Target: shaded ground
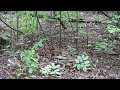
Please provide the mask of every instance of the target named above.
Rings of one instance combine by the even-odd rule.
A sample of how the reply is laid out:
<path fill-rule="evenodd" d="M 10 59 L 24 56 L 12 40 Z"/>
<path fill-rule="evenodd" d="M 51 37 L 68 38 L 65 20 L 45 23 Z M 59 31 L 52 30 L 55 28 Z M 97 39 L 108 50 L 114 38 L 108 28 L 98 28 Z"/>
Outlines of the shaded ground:
<path fill-rule="evenodd" d="M 61 65 L 62 69 L 61 69 L 62 71 L 60 72 L 64 73 L 60 76 L 50 77 L 44 77 L 39 74 L 37 75 L 38 74 L 34 75 L 27 75 L 20 77 L 23 78 L 36 78 L 40 79 L 38 78 L 43 79 L 41 78 L 45 79 L 49 78 L 53 79 L 51 78 L 66 79 L 119 79 L 120 77 L 120 69 L 118 68 L 120 68 L 119 64 L 120 66 L 120 61 L 118 60 L 109 60 L 109 58 L 107 59 L 104 57 L 98 57 L 98 60 L 97 57 L 95 58 L 92 57 L 91 62 L 92 65 L 91 70 L 87 71 L 89 72 L 78 71 L 73 68 L 72 67 L 72 62 L 71 65 L 69 60 L 65 62 L 61 61 L 63 60 L 60 61 L 60 60 L 56 62 L 54 60 L 50 62 L 53 62 Z M 1 63 L 0 64 L 0 78 L 3 79 L 8 79 L 13 78 L 14 80 L 15 76 L 14 72 L 17 68 L 9 62 L 8 63 L 8 58 L 4 57 L 3 57 L 1 58 L 0 59 Z M 64 66 L 65 64 L 65 68 Z"/>

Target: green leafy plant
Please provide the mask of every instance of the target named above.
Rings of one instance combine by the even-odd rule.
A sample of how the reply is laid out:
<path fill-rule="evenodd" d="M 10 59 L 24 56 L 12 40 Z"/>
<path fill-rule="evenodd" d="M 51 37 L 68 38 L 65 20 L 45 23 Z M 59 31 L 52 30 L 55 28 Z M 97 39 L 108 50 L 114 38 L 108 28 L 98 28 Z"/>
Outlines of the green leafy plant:
<path fill-rule="evenodd" d="M 21 63 L 16 59 L 18 58 L 13 58 L 15 59 L 11 61 L 13 62 L 10 61 L 10 63 L 11 63 L 20 68 L 21 69 L 16 70 L 15 74 L 18 78 L 19 77 L 23 74 L 23 72 L 27 67 L 28 69 L 28 73 L 31 74 L 37 71 L 39 62 L 38 53 L 37 54 L 36 50 L 38 47 L 42 47 L 43 46 L 43 42 L 41 42 L 45 39 L 41 40 L 35 43 L 33 47 L 29 50 L 25 50 L 21 51 L 19 50 L 15 53 L 18 55 L 19 53 L 21 57 L 23 62 L 21 66 Z M 21 67 L 22 65 L 23 67 L 24 68 Z"/>
<path fill-rule="evenodd" d="M 24 64 L 28 69 L 28 73 L 32 74 L 34 72 L 38 69 L 39 60 L 38 56 L 38 52 L 37 54 L 36 49 L 39 47 L 45 46 L 43 44 L 43 40 L 47 40 L 46 39 L 42 39 L 40 40 L 34 44 L 32 48 L 30 50 L 26 50 L 20 51 L 20 50 L 15 53 L 20 54 L 21 57 L 23 62 L 24 62 Z M 19 65 L 18 64 L 20 63 L 16 62 L 13 62 L 16 64 L 17 63 L 17 66 L 21 66 Z"/>
<path fill-rule="evenodd" d="M 78 30 L 78 34 L 80 35 L 84 35 L 83 36 L 94 34 L 90 32 L 88 33 L 86 33 L 88 32 L 83 29 L 79 29 L 81 30 Z"/>
<path fill-rule="evenodd" d="M 41 68 L 40 72 L 44 75 L 60 75 L 61 74 L 60 69 L 60 65 L 55 65 L 54 63 L 50 63 L 52 64 L 45 66 L 42 68 Z"/>
<path fill-rule="evenodd" d="M 112 20 L 114 23 L 118 23 L 120 18 L 120 15 L 113 14 L 115 15 L 112 16 Z"/>
<path fill-rule="evenodd" d="M 16 21 L 13 22 L 12 25 L 15 26 L 18 24 L 19 24 L 19 30 L 22 30 L 20 31 L 25 32 L 25 36 L 28 35 L 35 34 L 33 33 L 39 34 L 40 32 L 40 31 L 36 29 L 37 23 L 37 18 L 32 16 L 35 16 L 35 11 L 16 11 L 15 15 L 16 15 L 17 18 L 19 15 L 19 21 L 18 22 Z"/>
<path fill-rule="evenodd" d="M 26 67 L 27 65 L 28 69 L 28 73 L 30 73 L 30 74 L 34 72 L 38 69 L 38 67 L 39 61 L 38 63 L 39 59 L 38 58 L 37 59 L 38 55 L 35 51 L 34 49 L 30 50 L 27 50 L 21 51 L 21 56 L 25 64 Z"/>
<path fill-rule="evenodd" d="M 79 34 L 87 35 L 87 32 L 84 30 L 79 30 L 79 32 L 78 30 Z"/>
<path fill-rule="evenodd" d="M 120 32 L 120 29 L 113 25 L 108 24 L 107 27 L 107 29 L 109 33 L 113 33 L 114 34 L 116 32 Z"/>
<path fill-rule="evenodd" d="M 108 39 L 103 39 L 100 41 L 96 42 L 95 46 L 94 50 L 95 48 L 95 51 L 103 51 L 101 50 L 108 51 L 112 51 L 113 47 L 115 47 L 116 43 L 116 41 L 108 41 Z"/>
<path fill-rule="evenodd" d="M 10 40 L 11 38 L 8 34 L 4 34 L 3 33 L 2 38 L 6 40 Z"/>
<path fill-rule="evenodd" d="M 43 43 L 43 39 L 40 40 L 33 45 L 33 49 L 37 49 L 39 47 L 43 47 L 44 46 Z"/>
<path fill-rule="evenodd" d="M 94 47 L 95 51 L 99 51 L 104 50 L 107 48 L 108 44 L 105 42 L 100 42 L 102 43 L 96 42 L 96 46 L 95 49 Z"/>
<path fill-rule="evenodd" d="M 77 49 L 70 46 L 68 46 L 68 51 L 73 52 L 77 51 L 75 50 Z"/>
<path fill-rule="evenodd" d="M 17 69 L 15 73 L 16 77 L 19 77 L 23 74 L 24 70 L 22 69 Z"/>
<path fill-rule="evenodd" d="M 76 60 L 75 58 L 75 63 L 73 67 L 77 69 L 77 70 L 81 70 L 81 69 L 85 72 L 89 69 L 90 65 L 89 56 L 84 52 L 85 53 L 80 56 L 77 56 Z"/>

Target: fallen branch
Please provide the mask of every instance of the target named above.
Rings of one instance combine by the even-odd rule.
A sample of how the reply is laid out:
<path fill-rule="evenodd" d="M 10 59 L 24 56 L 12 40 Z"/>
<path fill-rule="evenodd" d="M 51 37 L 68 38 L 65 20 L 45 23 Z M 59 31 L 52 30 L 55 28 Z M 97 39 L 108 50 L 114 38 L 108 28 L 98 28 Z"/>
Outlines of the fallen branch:
<path fill-rule="evenodd" d="M 67 21 L 63 20 L 65 21 L 61 21 L 61 24 L 64 29 L 66 29 L 65 24 L 62 22 L 73 22 L 86 23 L 92 23 L 105 24 L 112 24 L 116 26 L 116 23 L 112 22 L 108 22 L 98 21 L 90 21 L 83 19 L 71 19 L 71 18 Z M 112 17 L 111 17 L 105 13 L 104 12 L 100 12 L 105 16 L 108 17 L 110 21 L 112 21 Z M 55 19 L 59 20 L 61 19 L 51 16 L 45 16 L 50 19 Z M 44 18 L 44 15 L 38 15 L 39 18 Z M 33 17 L 35 17 L 34 15 Z M 118 27 L 118 26 L 117 25 L 117 27 Z"/>
<path fill-rule="evenodd" d="M 13 28 L 0 18 L 1 21 L 7 26 L 11 29 L 15 31 L 17 31 L 21 33 L 21 34 L 25 34 L 24 33 Z"/>
<path fill-rule="evenodd" d="M 66 22 L 73 22 L 86 23 L 95 23 L 108 24 L 113 24 L 109 22 L 96 21 L 90 21 L 82 19 L 77 19 L 79 20 L 75 19 L 72 19 Z"/>
<path fill-rule="evenodd" d="M 11 29 L 24 35 L 26 35 L 21 31 L 17 30 L 13 28 L 0 18 L 1 23 L 2 22 Z M 30 39 L 30 37 L 26 36 L 26 37 Z"/>
<path fill-rule="evenodd" d="M 112 20 L 112 17 L 107 14 L 103 11 L 100 11 L 103 15 L 107 17 L 111 20 Z"/>

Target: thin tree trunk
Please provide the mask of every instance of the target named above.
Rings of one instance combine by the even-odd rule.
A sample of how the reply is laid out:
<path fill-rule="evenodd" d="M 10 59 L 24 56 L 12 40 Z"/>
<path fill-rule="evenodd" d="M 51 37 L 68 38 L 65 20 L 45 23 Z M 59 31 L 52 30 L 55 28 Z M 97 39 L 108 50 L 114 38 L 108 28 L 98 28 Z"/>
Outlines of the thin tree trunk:
<path fill-rule="evenodd" d="M 59 44 L 59 49 L 61 54 L 61 10 L 60 12 L 60 36 L 59 36 L 60 38 L 59 41 L 60 39 Z"/>
<path fill-rule="evenodd" d="M 18 35 L 19 31 L 18 33 L 19 27 L 19 16 L 17 16 L 17 30 L 16 34 L 17 32 L 16 37 L 16 41 L 18 44 Z"/>
<path fill-rule="evenodd" d="M 78 22 L 76 22 L 76 36 L 75 38 L 76 50 L 78 54 Z M 77 18 L 76 16 L 77 20 L 78 18 L 78 12 L 76 11 Z"/>

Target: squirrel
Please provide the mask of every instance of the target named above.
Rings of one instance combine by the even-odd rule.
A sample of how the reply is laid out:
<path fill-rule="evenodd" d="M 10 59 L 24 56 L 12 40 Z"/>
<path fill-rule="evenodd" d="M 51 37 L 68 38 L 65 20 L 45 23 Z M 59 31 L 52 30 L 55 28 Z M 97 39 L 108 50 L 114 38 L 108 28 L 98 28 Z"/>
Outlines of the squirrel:
<path fill-rule="evenodd" d="M 45 44 L 43 48 L 43 52 L 44 52 L 53 56 L 54 56 L 54 54 L 50 48 L 46 45 Z"/>
<path fill-rule="evenodd" d="M 44 45 L 43 49 L 43 53 L 44 51 L 47 55 L 48 54 L 52 56 L 56 56 L 60 54 L 60 50 L 51 49 L 51 48 L 46 45 Z"/>

